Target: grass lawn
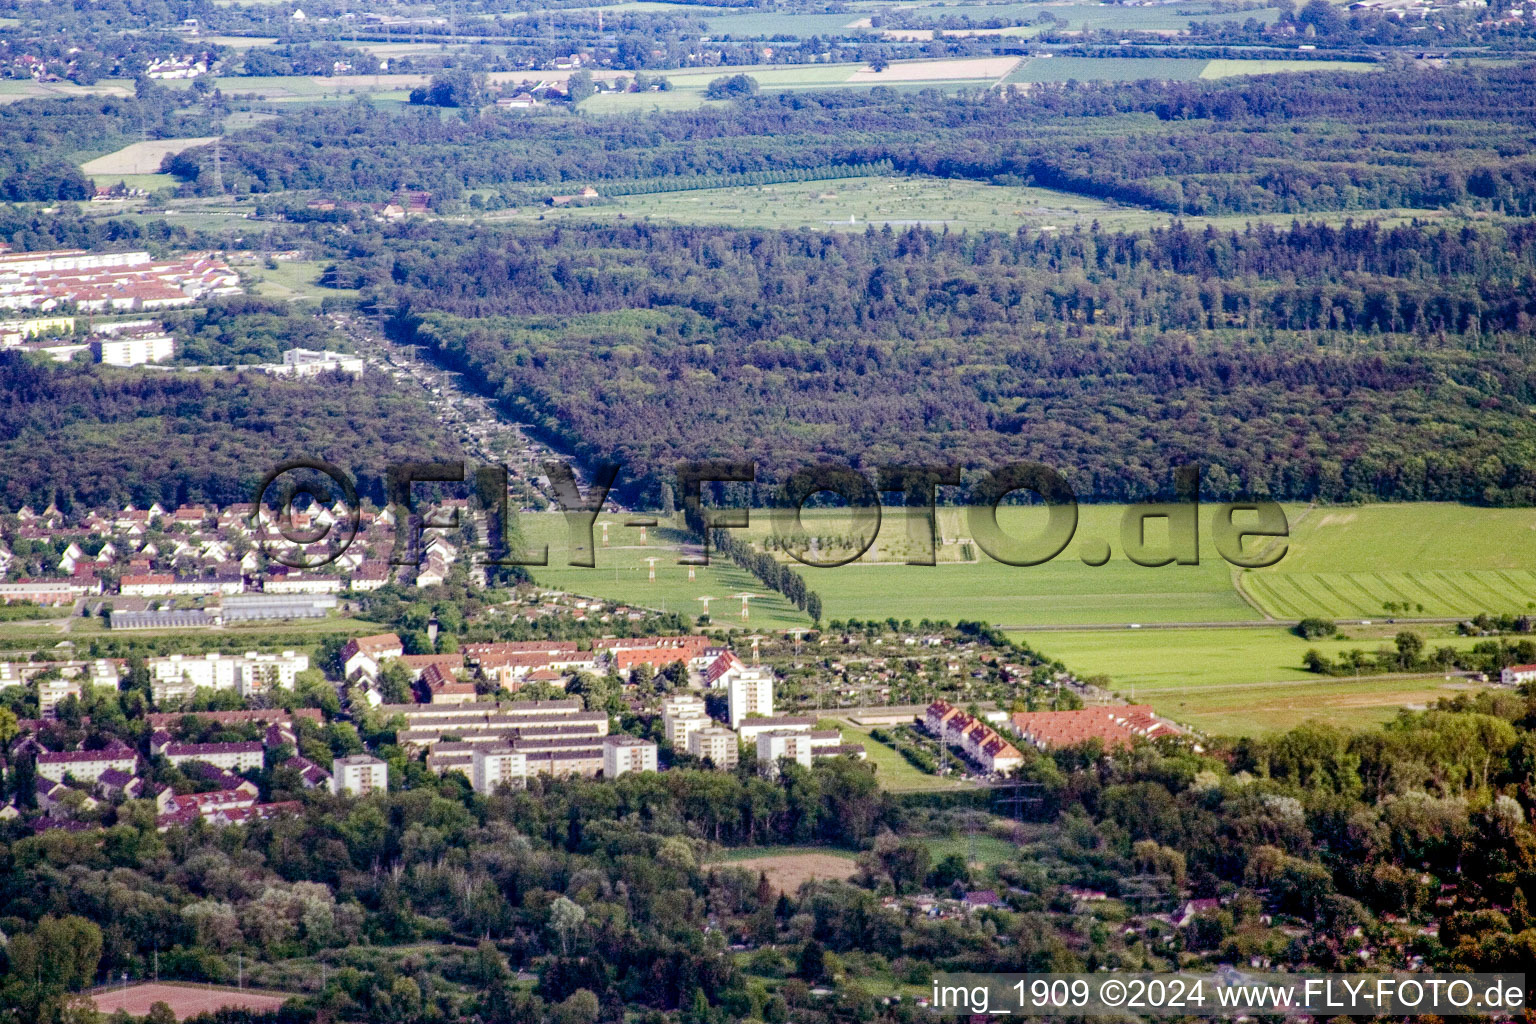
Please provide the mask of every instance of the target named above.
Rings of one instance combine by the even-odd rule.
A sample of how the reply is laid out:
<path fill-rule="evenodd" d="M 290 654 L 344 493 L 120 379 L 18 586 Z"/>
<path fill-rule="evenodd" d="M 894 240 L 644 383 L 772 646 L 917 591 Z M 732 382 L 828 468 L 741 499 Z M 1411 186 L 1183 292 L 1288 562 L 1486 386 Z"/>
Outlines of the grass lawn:
<path fill-rule="evenodd" d="M 295 301 L 318 301 L 327 297 L 340 298 L 355 298 L 359 293 L 355 290 L 335 289 L 322 286 L 319 282 L 327 263 L 319 261 L 281 261 L 273 268 L 263 266 L 247 272 L 255 283 L 254 290 L 258 295 Z"/>
<path fill-rule="evenodd" d="M 824 601 L 824 618 L 981 620 L 1004 626 L 1247 620 L 1261 617 L 1233 589 L 1229 567 L 1217 557 L 1205 530 L 1201 565 L 1145 568 L 1118 556 L 1102 567 L 1090 567 L 1078 559 L 1078 544 L 1089 538 L 1108 538 L 1117 549 L 1122 506 L 1081 506 L 1076 542 L 1054 560 L 1041 566 L 1017 567 L 996 562 L 973 549 L 971 561 L 963 561 L 969 534 L 961 510 L 944 509 L 940 517 L 948 539 L 935 566 L 906 565 L 900 555 L 882 563 L 857 562 L 831 569 L 794 565 Z M 619 516 L 599 517 L 612 523 L 609 547 L 603 548 L 599 529 L 596 569 L 567 567 L 565 525 L 557 512 L 521 516 L 524 532 L 534 546 L 549 543 L 551 567 L 530 569 L 538 583 L 563 590 L 667 610 L 698 613 L 700 596 L 712 595 L 715 623 L 774 628 L 808 624 L 806 617 L 741 570 L 715 559 L 690 582 L 677 562 L 681 533 L 653 529 L 641 547 L 637 530 L 621 526 Z M 886 513 L 875 551 L 904 552 L 905 517 L 899 509 Z M 1037 529 L 1038 510 L 1010 506 L 1000 512 L 1004 527 L 1022 537 Z M 837 533 L 847 522 L 831 511 L 806 513 L 812 532 Z M 769 515 L 754 511 L 746 537 L 761 542 L 773 531 Z M 724 599 L 743 591 L 766 595 L 752 602 L 750 622 L 740 624 L 738 603 Z M 650 581 L 646 557 L 656 557 L 656 581 Z"/>
<path fill-rule="evenodd" d="M 894 792 L 924 792 L 973 788 L 972 784 L 961 780 L 941 778 L 922 772 L 905 759 L 896 749 L 873 739 L 869 730 L 838 722 L 843 744 L 861 744 L 865 749 L 867 761 L 875 766 L 877 780 L 884 789 Z"/>
<path fill-rule="evenodd" d="M 1111 203 L 1035 187 L 999 186 L 967 180 L 920 177 L 884 176 L 683 191 L 621 197 L 611 206 L 579 207 L 553 215 L 606 220 L 618 215 L 681 223 L 773 228 L 831 228 L 863 232 L 869 225 L 900 227 L 918 224 L 939 228 L 1015 231 L 1020 226 L 1062 226 L 1114 223 L 1117 213 L 1143 214 L 1135 210 L 1125 211 Z"/>
<path fill-rule="evenodd" d="M 1371 62 L 1358 61 L 1300 60 L 1260 60 L 1214 59 L 1209 61 L 1199 77 L 1206 79 L 1212 79 L 1244 75 L 1269 74 L 1287 72 L 1375 71 L 1381 66 Z"/>
<path fill-rule="evenodd" d="M 162 189 L 175 188 L 180 182 L 171 174 L 124 174 L 96 173 L 89 176 L 96 187 L 109 187 L 122 183 L 131 188 L 138 188 L 152 193 Z"/>
<path fill-rule="evenodd" d="M 936 864 L 945 857 L 956 854 L 966 858 L 968 863 L 979 864 L 989 867 L 1013 860 L 1019 853 L 1018 847 L 1006 840 L 988 834 L 978 834 L 973 837 L 938 837 L 927 840 L 931 861 Z"/>
<path fill-rule="evenodd" d="M 1109 676 L 1111 688 L 1176 720 L 1213 733 L 1258 734 L 1284 730 L 1312 717 L 1354 726 L 1385 721 L 1404 705 L 1417 705 L 1464 690 L 1468 684 L 1459 678 L 1371 679 L 1322 677 L 1305 671 L 1300 659 L 1311 648 L 1335 659 L 1347 650 L 1390 648 L 1398 626 L 1348 627 L 1345 638 L 1306 641 L 1281 627 L 1074 632 L 1033 632 L 1016 635 L 1041 653 L 1061 660 L 1076 674 Z M 1446 628 L 1418 627 L 1428 646 L 1470 647 L 1477 638 L 1452 636 Z"/>
<path fill-rule="evenodd" d="M 603 221 L 640 218 L 683 224 L 716 224 L 740 227 L 864 231 L 871 225 L 925 225 L 937 230 L 1069 230 L 1089 227 L 1096 221 L 1106 230 L 1141 230 L 1169 225 L 1173 215 L 1033 186 L 1001 186 L 969 180 L 895 175 L 680 191 L 617 197 L 605 205 L 551 208 L 541 205 L 475 216 L 484 221 L 530 221 L 560 218 Z M 596 104 L 640 112 L 692 108 L 704 102 L 676 92 L 595 96 L 583 105 L 584 112 Z M 1347 219 L 1372 219 L 1389 226 L 1415 219 L 1454 220 L 1453 212 L 1411 209 L 1393 209 L 1312 215 L 1311 220 L 1340 224 Z M 1252 224 L 1290 225 L 1296 215 L 1284 214 L 1180 218 L 1189 230 L 1241 230 Z M 895 88 L 928 88 L 924 83 L 902 83 Z"/>
<path fill-rule="evenodd" d="M 1536 509 L 1479 509 L 1445 502 L 1314 509 L 1293 519 L 1290 553 L 1277 567 L 1243 573 L 1240 583 L 1246 592 L 1276 617 L 1293 619 L 1311 615 L 1339 618 L 1472 616 L 1480 612 L 1524 612 L 1536 603 Z"/>
<path fill-rule="evenodd" d="M 835 568 L 800 567 L 810 588 L 822 595 L 826 618 L 870 618 L 980 620 L 1003 626 L 1022 625 L 1241 620 L 1260 618 L 1232 587 L 1229 567 L 1217 557 L 1207 530 L 1202 531 L 1201 565 L 1148 568 L 1131 563 L 1118 552 L 1123 506 L 1080 506 L 1075 540 L 1057 557 L 1044 565 L 1019 567 L 1003 564 L 972 548 L 973 561 L 944 561 L 964 555 L 971 533 L 964 510 L 941 509 L 941 535 L 959 543 L 946 544 L 937 566 L 904 565 L 899 557 L 883 564 L 860 562 Z M 1042 510 L 1007 506 L 998 515 L 1005 530 L 1024 538 L 1041 529 Z M 906 516 L 897 509 L 885 514 L 876 551 L 894 537 L 893 552 L 907 530 Z M 1107 564 L 1096 567 L 1085 564 L 1078 555 L 1095 537 L 1108 540 L 1115 552 Z M 808 529 L 834 532 L 846 518 L 831 512 L 807 514 Z M 754 517 L 753 539 L 767 538 L 772 526 L 767 516 Z"/>
<path fill-rule="evenodd" d="M 710 612 L 717 625 L 780 629 L 810 625 L 810 620 L 782 596 L 765 588 L 760 581 L 727 561 L 712 557 L 710 566 L 695 568 L 695 580 L 688 580 L 689 567 L 677 564 L 682 535 L 673 529 L 648 529 L 645 544 L 640 543 L 640 529 L 622 526 L 623 518 L 612 515 L 599 516 L 598 522 L 611 522 L 608 547 L 602 544 L 602 529 L 593 530 L 598 549 L 595 568 L 570 567 L 567 527 L 560 513 L 544 513 L 519 516 L 520 526 L 533 552 L 548 544 L 550 566 L 529 568 L 538 584 L 578 594 L 698 617 L 704 608 L 698 597 L 711 596 Z M 750 602 L 748 620 L 740 619 L 740 601 L 729 596 L 743 592 L 761 595 Z M 648 558 L 655 558 L 655 581 L 650 580 Z"/>

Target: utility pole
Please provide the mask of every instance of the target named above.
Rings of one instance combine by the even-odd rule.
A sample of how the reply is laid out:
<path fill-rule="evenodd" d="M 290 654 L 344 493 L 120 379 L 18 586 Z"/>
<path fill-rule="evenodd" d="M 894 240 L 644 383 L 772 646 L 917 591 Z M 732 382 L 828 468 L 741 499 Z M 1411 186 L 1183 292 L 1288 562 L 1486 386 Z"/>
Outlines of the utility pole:
<path fill-rule="evenodd" d="M 214 187 L 217 194 L 222 197 L 224 193 L 221 165 L 221 147 L 222 137 L 220 136 L 215 138 L 214 147 Z"/>

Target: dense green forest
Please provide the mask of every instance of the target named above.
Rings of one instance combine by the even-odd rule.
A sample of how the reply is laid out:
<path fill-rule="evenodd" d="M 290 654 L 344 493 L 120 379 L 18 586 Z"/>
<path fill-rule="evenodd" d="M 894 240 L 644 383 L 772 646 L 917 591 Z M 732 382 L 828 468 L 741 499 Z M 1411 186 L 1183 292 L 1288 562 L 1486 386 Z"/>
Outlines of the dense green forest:
<path fill-rule="evenodd" d="M 639 117 L 444 117 L 436 112 L 389 113 L 368 103 L 313 108 L 233 134 L 223 143 L 224 180 L 237 189 L 267 192 L 311 189 L 382 196 L 403 185 L 453 200 L 469 189 L 492 186 L 512 198 L 542 195 L 563 184 L 673 177 L 770 174 L 817 167 L 888 162 L 895 170 L 1053 188 L 1183 214 L 1295 212 L 1453 206 L 1530 214 L 1536 192 L 1536 66 L 1400 70 L 1369 75 L 1316 73 L 1206 82 L 1039 86 L 949 98 L 936 91 L 899 93 L 892 89 L 748 96 L 728 107 Z M 206 147 L 179 154 L 166 167 L 201 190 L 211 189 L 212 151 Z"/>
<path fill-rule="evenodd" d="M 385 388 L 376 378 L 292 381 L 250 372 L 234 376 L 161 371 L 122 371 L 86 365 L 54 367 L 13 352 L 0 354 L 0 500 L 10 508 L 58 502 L 63 507 L 113 508 L 131 501 L 141 507 L 156 501 L 169 505 L 200 501 L 228 504 L 251 501 L 255 487 L 272 466 L 294 457 L 322 458 L 352 471 L 360 492 L 382 504 L 388 463 L 459 455 L 458 438 L 444 433 L 426 404 Z"/>
<path fill-rule="evenodd" d="M 1533 440 L 1531 350 L 1536 232 L 1524 225 L 1479 232 L 1439 227 L 1303 226 L 1220 232 L 938 234 L 921 229 L 854 234 L 784 233 L 648 226 L 554 227 L 524 231 L 413 227 L 350 262 L 402 338 L 431 347 L 438 359 L 483 378 L 507 409 L 589 461 L 623 460 L 628 490 L 654 501 L 679 458 L 755 459 L 761 481 L 816 461 L 958 463 L 974 474 L 1025 457 L 1060 467 L 1085 500 L 1138 500 L 1167 490 L 1173 464 L 1203 462 L 1207 495 L 1528 503 L 1536 497 L 1525 454 Z"/>
<path fill-rule="evenodd" d="M 168 315 L 162 319 L 179 339 L 177 361 L 188 364 L 225 365 L 281 362 L 283 351 L 293 348 L 345 351 L 350 348 L 329 322 L 304 309 L 275 300 L 247 297 L 218 299 L 205 307 Z"/>

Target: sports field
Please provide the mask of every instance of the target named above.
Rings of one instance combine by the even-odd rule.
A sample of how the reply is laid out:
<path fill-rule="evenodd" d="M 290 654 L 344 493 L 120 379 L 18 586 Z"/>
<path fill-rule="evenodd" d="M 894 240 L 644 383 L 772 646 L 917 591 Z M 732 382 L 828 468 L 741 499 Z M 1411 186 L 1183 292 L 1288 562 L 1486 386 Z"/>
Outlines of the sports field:
<path fill-rule="evenodd" d="M 1292 620 L 1307 616 L 1343 618 L 1472 616 L 1480 612 L 1503 613 L 1536 609 L 1536 509 L 1485 509 L 1451 504 L 1421 503 L 1313 510 L 1294 519 L 1290 553 L 1277 567 L 1242 574 L 1242 589 L 1274 617 Z"/>
<path fill-rule="evenodd" d="M 1021 568 L 994 561 L 973 546 L 962 510 L 941 510 L 942 535 L 952 543 L 942 545 L 937 566 L 905 565 L 907 518 L 901 509 L 886 512 L 876 545 L 864 560 L 832 569 L 794 565 L 824 601 L 824 618 L 981 620 L 1004 626 L 1015 625 L 1230 621 L 1262 618 L 1234 591 L 1229 567 L 1218 558 L 1207 531 L 1203 531 L 1201 565 L 1145 568 L 1118 556 L 1099 568 L 1086 565 L 1078 557 L 1079 545 L 1094 538 L 1106 538 L 1118 549 L 1122 506 L 1081 506 L 1075 543 L 1049 564 Z M 610 546 L 604 549 L 598 532 L 597 569 L 567 568 L 563 520 L 555 513 L 522 516 L 524 532 L 537 544 L 551 544 L 551 567 L 531 569 L 540 584 L 645 606 L 698 612 L 700 595 L 716 597 L 712 610 L 717 623 L 739 622 L 739 603 L 718 600 L 741 591 L 769 594 L 755 579 L 717 558 L 688 582 L 685 568 L 677 564 L 679 532 L 651 530 L 643 547 L 634 528 L 610 526 Z M 751 627 L 805 625 L 809 620 L 776 594 L 751 603 Z M 1043 512 L 1010 506 L 999 513 L 1004 528 L 1023 538 L 1038 530 Z M 812 511 L 804 519 L 812 532 L 834 538 L 847 530 L 847 518 L 831 511 Z M 761 544 L 774 530 L 769 514 L 757 512 L 744 536 Z M 650 581 L 647 557 L 656 557 L 656 581 Z"/>
<path fill-rule="evenodd" d="M 902 509 L 886 510 L 876 543 L 859 561 L 831 569 L 795 565 L 824 602 L 824 618 L 981 620 L 1008 627 L 1296 620 L 1309 616 L 1354 620 L 1449 618 L 1536 610 L 1536 511 L 1422 503 L 1290 511 L 1292 532 L 1286 557 L 1273 569 L 1234 571 L 1214 550 L 1207 506 L 1202 506 L 1200 565 L 1146 568 L 1126 560 L 1119 543 L 1123 506 L 1080 506 L 1075 541 L 1044 566 L 1014 567 L 991 560 L 970 541 L 968 520 L 961 509 L 941 509 L 942 543 L 934 567 L 903 564 L 916 550 L 906 538 L 907 519 Z M 689 581 L 676 560 L 680 533 L 652 531 L 643 548 L 635 531 L 613 527 L 610 550 L 599 550 L 599 569 L 536 568 L 535 577 L 548 585 L 647 606 L 698 610 L 697 597 L 764 591 L 742 572 L 717 562 Z M 752 604 L 754 626 L 805 624 L 805 617 L 774 596 Z M 524 516 L 530 535 L 559 544 L 552 560 L 564 563 L 564 523 L 554 513 Z M 841 513 L 823 509 L 805 514 L 810 533 L 846 539 L 851 519 Z M 1004 529 L 1022 537 L 1038 529 L 1042 512 L 1011 506 L 1000 513 Z M 1092 567 L 1079 558 L 1087 541 L 1105 539 L 1114 550 L 1108 564 Z M 761 545 L 775 532 L 769 512 L 757 511 L 743 536 Z M 655 583 L 649 582 L 646 557 L 657 557 Z"/>

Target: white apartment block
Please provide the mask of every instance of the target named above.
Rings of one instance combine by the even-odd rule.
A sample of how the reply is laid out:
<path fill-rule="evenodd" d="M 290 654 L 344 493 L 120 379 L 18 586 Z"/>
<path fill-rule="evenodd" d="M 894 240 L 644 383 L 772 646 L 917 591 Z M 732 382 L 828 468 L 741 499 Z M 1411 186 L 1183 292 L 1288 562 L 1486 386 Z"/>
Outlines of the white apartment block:
<path fill-rule="evenodd" d="M 688 750 L 689 737 L 696 730 L 708 727 L 711 723 L 707 716 L 703 699 L 690 695 L 677 695 L 663 700 L 662 711 L 665 738 L 672 748 L 678 750 Z"/>
<path fill-rule="evenodd" d="M 250 652 L 237 656 L 213 652 L 200 656 L 173 655 L 147 659 L 153 699 L 158 702 L 189 696 L 200 687 L 216 690 L 235 689 L 247 697 L 277 689 L 293 689 L 297 672 L 309 669 L 308 655 L 286 650 L 279 654 Z"/>
<path fill-rule="evenodd" d="M 644 771 L 655 772 L 658 767 L 656 744 L 633 736 L 623 735 L 607 736 L 603 741 L 602 756 L 602 771 L 604 779 L 612 779 L 632 771 Z"/>
<path fill-rule="evenodd" d="M 137 765 L 137 753 L 124 745 L 96 751 L 44 752 L 38 754 L 36 764 L 36 775 L 54 782 L 61 782 L 66 775 L 83 782 L 96 782 L 105 771 L 114 769 L 131 775 L 135 773 Z"/>
<path fill-rule="evenodd" d="M 750 715 L 773 717 L 773 677 L 771 669 L 755 668 L 737 672 L 731 676 L 728 683 L 728 719 L 730 727 L 735 729 Z"/>
<path fill-rule="evenodd" d="M 781 730 L 759 733 L 756 738 L 756 753 L 760 767 L 771 774 L 777 773 L 780 758 L 788 758 L 809 769 L 812 761 L 813 741 L 809 733 Z"/>
<path fill-rule="evenodd" d="M 38 681 L 38 694 L 40 715 L 44 718 L 55 718 L 58 705 L 71 696 L 78 698 L 82 696 L 82 686 L 78 679 L 60 678 L 54 678 Z"/>
<path fill-rule="evenodd" d="M 189 762 L 201 762 L 233 772 L 237 772 L 261 768 L 264 760 L 264 748 L 260 742 L 245 742 L 200 744 L 170 743 L 164 747 L 163 754 L 170 763 L 177 766 Z"/>
<path fill-rule="evenodd" d="M 734 768 L 739 763 L 739 737 L 734 731 L 720 727 L 710 727 L 693 730 L 688 737 L 686 750 L 690 755 L 701 758 L 707 758 L 716 769 L 727 770 Z"/>
<path fill-rule="evenodd" d="M 333 794 L 346 794 L 365 796 L 371 793 L 388 791 L 387 766 L 384 761 L 364 754 L 357 754 L 335 759 L 330 783 Z"/>
<path fill-rule="evenodd" d="M 158 363 L 172 358 L 174 354 L 174 340 L 171 335 L 162 331 L 138 334 L 127 334 L 116 337 L 102 337 L 92 341 L 92 350 L 98 362 L 107 365 L 128 367 L 151 363 Z"/>
<path fill-rule="evenodd" d="M 490 795 L 503 785 L 519 787 L 525 784 L 527 775 L 527 758 L 525 753 L 502 746 L 488 749 L 476 749 L 472 751 L 471 780 L 474 791 L 481 795 Z"/>
<path fill-rule="evenodd" d="M 271 365 L 268 371 L 275 374 L 304 377 L 316 375 L 336 369 L 353 375 L 361 375 L 364 370 L 364 362 L 361 358 L 331 351 L 294 348 L 283 352 L 283 363 Z"/>
<path fill-rule="evenodd" d="M 768 732 L 804 732 L 808 733 L 814 729 L 818 719 L 808 716 L 779 716 L 775 717 L 757 718 L 744 720 L 737 730 L 741 742 L 751 745 L 755 743 L 758 735 Z"/>

